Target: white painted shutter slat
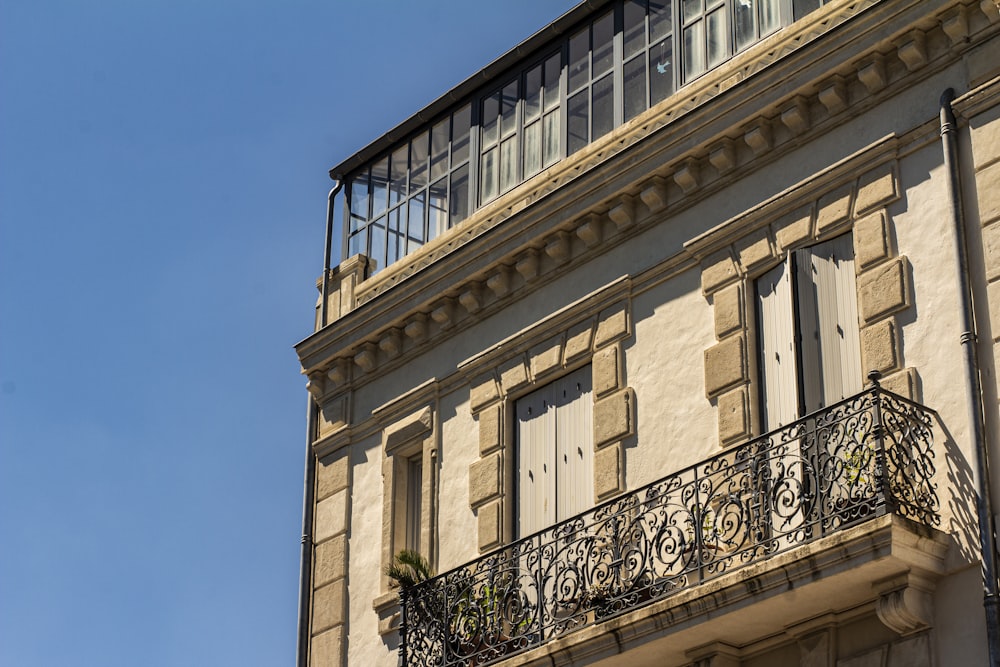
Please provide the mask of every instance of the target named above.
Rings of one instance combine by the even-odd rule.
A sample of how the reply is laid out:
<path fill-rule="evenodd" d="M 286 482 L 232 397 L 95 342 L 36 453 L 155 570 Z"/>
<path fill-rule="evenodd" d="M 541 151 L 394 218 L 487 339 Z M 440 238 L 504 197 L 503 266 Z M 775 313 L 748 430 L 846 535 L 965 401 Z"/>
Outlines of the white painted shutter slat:
<path fill-rule="evenodd" d="M 769 430 L 793 420 L 798 416 L 798 407 L 796 355 L 793 324 L 794 318 L 792 303 L 791 272 L 787 262 L 769 271 L 757 280 L 757 312 L 760 324 L 760 344 L 765 430 Z"/>

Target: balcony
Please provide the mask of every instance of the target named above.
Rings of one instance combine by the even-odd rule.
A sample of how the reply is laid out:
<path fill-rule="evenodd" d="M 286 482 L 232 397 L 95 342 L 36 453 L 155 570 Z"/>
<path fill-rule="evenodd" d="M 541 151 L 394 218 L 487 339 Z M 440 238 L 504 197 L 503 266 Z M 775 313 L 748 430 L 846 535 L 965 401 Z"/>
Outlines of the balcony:
<path fill-rule="evenodd" d="M 931 528 L 939 524 L 932 433 L 934 411 L 873 385 L 865 391 L 713 457 L 402 591 L 401 662 L 405 665 L 489 665 L 515 655 L 589 643 L 591 655 L 624 650 L 622 637 L 661 633 L 672 624 L 684 632 L 710 618 L 721 624 L 729 613 L 732 628 L 745 628 L 754 613 L 744 602 L 768 597 L 767 572 L 779 568 L 786 589 L 826 580 L 826 589 L 813 588 L 813 593 L 855 591 L 858 599 L 871 594 L 873 581 L 894 581 L 918 571 L 931 572 L 944 551 Z M 805 610 L 801 597 L 790 605 L 773 596 L 769 612 L 787 624 Z M 820 570 L 794 572 L 798 562 Z M 903 615 L 903 623 L 912 623 L 914 614 Z M 713 600 L 697 603 L 699 595 Z"/>

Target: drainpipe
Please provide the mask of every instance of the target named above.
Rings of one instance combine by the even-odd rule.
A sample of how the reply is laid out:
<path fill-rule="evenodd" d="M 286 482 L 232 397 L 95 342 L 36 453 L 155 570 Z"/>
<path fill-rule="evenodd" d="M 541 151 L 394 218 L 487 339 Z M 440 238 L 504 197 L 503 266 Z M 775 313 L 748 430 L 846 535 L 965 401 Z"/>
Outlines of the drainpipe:
<path fill-rule="evenodd" d="M 988 457 L 985 434 L 985 421 L 972 299 L 972 287 L 968 259 L 968 246 L 958 163 L 957 124 L 951 105 L 955 92 L 949 88 L 942 95 L 940 102 L 940 124 L 945 167 L 947 171 L 947 186 L 954 229 L 960 286 L 960 302 L 963 332 L 960 338 L 965 357 L 968 416 L 975 449 L 978 499 L 977 507 L 984 590 L 984 605 L 990 666 L 1000 667 L 1000 617 L 998 611 L 996 536 L 993 528 Z"/>
<path fill-rule="evenodd" d="M 319 329 L 325 327 L 328 323 L 327 311 L 328 307 L 327 301 L 331 266 L 331 244 L 333 232 L 334 200 L 343 185 L 343 181 L 335 179 L 335 184 L 328 194 L 324 254 L 323 276 L 321 286 L 321 299 Z"/>
<path fill-rule="evenodd" d="M 315 411 L 313 407 L 313 400 L 311 396 L 307 399 L 307 438 L 304 469 L 304 483 L 300 564 L 300 577 L 296 667 L 307 667 L 309 652 L 310 609 L 312 578 L 312 534 L 315 468 L 316 463 L 311 441 L 315 426 Z"/>
<path fill-rule="evenodd" d="M 312 576 L 312 553 L 313 539 L 312 532 L 316 460 L 312 448 L 312 437 L 315 430 L 315 422 L 316 412 L 312 395 L 307 400 L 307 432 L 304 468 L 302 524 L 298 615 L 297 650 L 296 667 L 307 667 L 309 655 L 309 629 Z M 328 324 L 328 294 L 331 264 L 331 245 L 333 230 L 334 202 L 336 196 L 342 187 L 343 182 L 335 179 L 335 184 L 328 194 L 321 293 L 320 317 L 317 329 L 321 329 Z"/>

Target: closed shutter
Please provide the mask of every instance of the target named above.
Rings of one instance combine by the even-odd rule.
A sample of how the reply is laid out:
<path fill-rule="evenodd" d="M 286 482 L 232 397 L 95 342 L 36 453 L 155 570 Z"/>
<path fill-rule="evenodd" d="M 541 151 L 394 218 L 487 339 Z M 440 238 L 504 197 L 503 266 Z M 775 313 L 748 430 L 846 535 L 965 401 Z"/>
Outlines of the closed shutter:
<path fill-rule="evenodd" d="M 836 402 L 862 388 L 862 379 L 852 237 L 847 235 L 798 251 L 796 261 L 800 269 L 798 287 L 799 322 L 802 333 L 802 378 L 805 411 L 811 412 Z"/>
<path fill-rule="evenodd" d="M 763 413 L 765 431 L 790 422 L 797 418 L 799 408 L 792 283 L 790 264 L 786 262 L 765 273 L 757 281 L 757 306 Z"/>
<path fill-rule="evenodd" d="M 524 536 L 545 528 L 558 521 L 588 509 L 593 505 L 593 437 L 591 385 L 591 370 L 588 366 L 527 395 L 516 401 L 517 473 L 518 492 L 517 525 L 518 536 Z"/>
<path fill-rule="evenodd" d="M 555 521 L 560 521 L 593 507 L 593 437 L 591 385 L 592 381 L 591 368 L 585 367 L 554 383 L 556 408 L 557 496 Z"/>

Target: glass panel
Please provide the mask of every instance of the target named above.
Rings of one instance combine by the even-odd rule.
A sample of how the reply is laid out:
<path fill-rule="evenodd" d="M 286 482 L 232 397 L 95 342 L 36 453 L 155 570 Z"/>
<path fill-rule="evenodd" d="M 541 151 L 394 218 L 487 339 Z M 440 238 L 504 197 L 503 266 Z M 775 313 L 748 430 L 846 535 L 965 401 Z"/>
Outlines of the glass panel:
<path fill-rule="evenodd" d="M 651 49 L 649 57 L 650 89 L 650 104 L 654 105 L 673 93 L 672 38 L 667 38 Z"/>
<path fill-rule="evenodd" d="M 495 197 L 497 193 L 497 182 L 496 165 L 498 149 L 495 147 L 483 154 L 481 162 L 480 173 L 481 178 L 480 191 L 480 197 L 481 203 L 485 203 Z"/>
<path fill-rule="evenodd" d="M 498 117 L 500 105 L 500 93 L 496 92 L 483 100 L 482 107 L 482 143 L 483 147 L 488 147 L 497 141 L 497 131 Z"/>
<path fill-rule="evenodd" d="M 464 165 L 452 173 L 451 180 L 450 199 L 450 226 L 454 226 L 466 218 L 468 214 L 469 185 L 468 180 L 468 165 Z"/>
<path fill-rule="evenodd" d="M 353 256 L 358 254 L 367 253 L 367 236 L 368 228 L 363 226 L 360 231 L 350 236 L 348 247 L 348 257 Z"/>
<path fill-rule="evenodd" d="M 429 193 L 428 219 L 427 232 L 427 241 L 431 240 L 447 229 L 447 179 L 442 179 L 430 186 Z"/>
<path fill-rule="evenodd" d="M 614 30 L 613 13 L 609 12 L 593 22 L 593 64 L 591 76 L 595 78 L 612 69 L 614 58 Z"/>
<path fill-rule="evenodd" d="M 454 168 L 469 159 L 469 140 L 471 120 L 471 103 L 458 111 L 453 116 L 452 139 L 452 167 Z"/>
<path fill-rule="evenodd" d="M 822 4 L 821 0 L 793 0 L 793 20 L 798 20 L 807 14 L 819 8 Z"/>
<path fill-rule="evenodd" d="M 517 137 L 515 136 L 503 141 L 500 148 L 500 181 L 499 192 L 505 192 L 517 184 Z"/>
<path fill-rule="evenodd" d="M 623 35 L 624 55 L 626 59 L 642 50 L 646 43 L 645 17 L 646 13 L 645 0 L 626 0 L 624 4 L 624 28 Z"/>
<path fill-rule="evenodd" d="M 386 247 L 387 253 L 385 266 L 387 267 L 399 259 L 400 255 L 400 246 L 402 238 L 400 224 L 405 225 L 405 220 L 400 220 L 400 212 L 404 209 L 401 207 L 390 212 Z"/>
<path fill-rule="evenodd" d="M 501 113 L 502 117 L 501 126 L 501 136 L 508 136 L 517 130 L 516 113 L 518 98 L 518 81 L 516 80 L 504 86 L 502 93 L 502 102 Z"/>
<path fill-rule="evenodd" d="M 702 0 L 682 0 L 683 21 L 685 25 L 692 20 L 698 18 L 702 11 Z"/>
<path fill-rule="evenodd" d="M 557 54 L 548 59 L 545 63 L 544 70 L 545 89 L 544 108 L 546 111 L 551 109 L 559 104 L 559 82 L 561 71 L 561 56 Z"/>
<path fill-rule="evenodd" d="M 398 203 L 404 199 L 406 195 L 406 184 L 407 168 L 408 146 L 405 145 L 394 151 L 391 157 L 391 178 L 389 196 L 389 203 L 390 207 Z"/>
<path fill-rule="evenodd" d="M 385 254 L 386 234 L 385 223 L 387 218 L 383 217 L 369 226 L 370 246 L 369 256 L 375 263 L 372 273 L 385 267 Z"/>
<path fill-rule="evenodd" d="M 568 100 L 567 116 L 568 138 L 567 154 L 572 154 L 584 146 L 589 142 L 589 99 L 588 91 L 584 90 Z"/>
<path fill-rule="evenodd" d="M 411 198 L 408 203 L 409 208 L 408 215 L 407 235 L 410 240 L 420 241 L 424 241 L 424 205 L 426 193 L 422 192 Z M 407 248 L 406 253 L 411 252 Z"/>
<path fill-rule="evenodd" d="M 759 14 L 760 18 L 760 28 L 759 33 L 761 37 L 765 36 L 776 30 L 780 27 L 780 21 L 778 0 L 757 0 L 760 8 Z"/>
<path fill-rule="evenodd" d="M 371 217 L 376 217 L 385 211 L 387 207 L 387 200 L 389 173 L 388 158 L 384 158 L 372 166 L 371 183 L 372 210 Z"/>
<path fill-rule="evenodd" d="M 433 126 L 431 133 L 431 165 L 430 169 L 431 179 L 435 179 L 446 173 L 448 169 L 449 118 L 447 118 Z"/>
<path fill-rule="evenodd" d="M 410 172 L 410 193 L 416 192 L 426 186 L 428 179 L 428 149 L 429 133 L 424 133 L 411 142 L 411 153 L 410 157 L 411 161 Z"/>
<path fill-rule="evenodd" d="M 351 181 L 349 185 L 348 195 L 350 199 L 350 206 L 351 218 L 350 231 L 356 231 L 367 221 L 369 212 L 368 185 L 369 172 L 366 171 Z"/>
<path fill-rule="evenodd" d="M 538 121 L 524 127 L 524 174 L 526 178 L 538 172 L 541 168 L 541 131 L 542 123 Z"/>
<path fill-rule="evenodd" d="M 524 107 L 523 117 L 525 123 L 529 122 L 534 119 L 540 114 L 541 108 L 542 72 L 542 65 L 538 65 L 530 70 L 525 74 L 525 84 Z"/>
<path fill-rule="evenodd" d="M 640 56 L 624 64 L 624 120 L 629 120 L 646 109 L 646 65 L 644 57 Z"/>
<path fill-rule="evenodd" d="M 710 68 L 719 64 L 725 60 L 727 55 L 726 18 L 725 8 L 713 12 L 707 19 L 708 30 L 707 53 L 707 66 Z"/>
<path fill-rule="evenodd" d="M 589 82 L 589 28 L 584 28 L 570 39 L 569 46 L 568 91 L 574 91 Z"/>
<path fill-rule="evenodd" d="M 736 0 L 734 7 L 735 45 L 737 51 L 742 50 L 746 46 L 754 42 L 756 38 L 756 32 L 754 22 L 754 13 L 753 0 Z"/>
<path fill-rule="evenodd" d="M 593 84 L 592 90 L 593 94 L 592 117 L 592 140 L 599 138 L 614 129 L 614 98 L 613 75 L 609 74 Z"/>
<path fill-rule="evenodd" d="M 650 43 L 654 43 L 671 32 L 672 28 L 672 4 L 671 0 L 650 0 L 649 5 L 649 39 Z"/>
<path fill-rule="evenodd" d="M 560 139 L 561 135 L 560 126 L 560 115 L 557 110 L 547 114 L 544 118 L 543 138 L 543 166 L 548 166 L 558 160 L 560 156 Z"/>
<path fill-rule="evenodd" d="M 694 77 L 704 72 L 706 68 L 704 54 L 704 38 L 703 29 L 704 21 L 700 21 L 684 29 L 684 69 L 685 81 L 689 81 Z"/>

